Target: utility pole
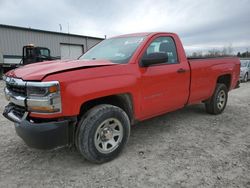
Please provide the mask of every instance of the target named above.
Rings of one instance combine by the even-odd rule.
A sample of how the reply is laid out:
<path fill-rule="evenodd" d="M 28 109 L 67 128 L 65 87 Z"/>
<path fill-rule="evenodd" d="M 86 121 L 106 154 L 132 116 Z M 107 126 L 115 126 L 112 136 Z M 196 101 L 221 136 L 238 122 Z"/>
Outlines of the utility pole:
<path fill-rule="evenodd" d="M 63 25 L 59 24 L 59 29 L 61 33 L 62 31 L 62 26 Z"/>

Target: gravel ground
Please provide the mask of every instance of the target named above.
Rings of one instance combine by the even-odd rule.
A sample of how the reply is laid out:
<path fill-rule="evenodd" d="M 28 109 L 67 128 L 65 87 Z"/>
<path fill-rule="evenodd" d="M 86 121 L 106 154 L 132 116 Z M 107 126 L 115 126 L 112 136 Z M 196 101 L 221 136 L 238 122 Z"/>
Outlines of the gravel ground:
<path fill-rule="evenodd" d="M 79 155 L 76 151 L 65 148 L 51 151 L 44 151 L 28 148 L 16 134 L 12 123 L 1 116 L 0 121 L 0 187 L 134 187 L 250 187 L 250 83 L 241 84 L 241 88 L 230 92 L 228 106 L 223 114 L 216 116 L 206 114 L 202 104 L 196 105 L 143 122 L 133 127 L 129 143 L 123 153 L 116 159 L 108 163 L 100 165 L 91 164 Z M 0 96 L 1 112 L 6 103 L 1 89 Z M 0 88 L 4 88 L 1 80 Z"/>

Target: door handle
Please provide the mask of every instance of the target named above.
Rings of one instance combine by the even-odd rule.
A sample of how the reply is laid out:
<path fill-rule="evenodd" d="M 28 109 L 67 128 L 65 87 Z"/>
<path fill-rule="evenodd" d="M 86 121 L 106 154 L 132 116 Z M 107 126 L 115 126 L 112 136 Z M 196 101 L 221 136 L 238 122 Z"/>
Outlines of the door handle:
<path fill-rule="evenodd" d="M 182 68 L 181 68 L 177 70 L 177 73 L 184 73 L 188 71 Z"/>

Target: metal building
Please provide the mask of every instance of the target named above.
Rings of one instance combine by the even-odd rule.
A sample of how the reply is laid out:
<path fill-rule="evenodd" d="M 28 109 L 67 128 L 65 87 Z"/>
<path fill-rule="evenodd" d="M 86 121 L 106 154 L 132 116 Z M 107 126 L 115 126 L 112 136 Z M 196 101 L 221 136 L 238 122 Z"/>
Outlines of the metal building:
<path fill-rule="evenodd" d="M 104 39 L 102 38 L 72 34 L 42 30 L 15 26 L 5 25 L 0 24 L 0 54 L 3 54 L 4 63 L 11 63 L 9 64 L 20 62 L 22 54 L 22 47 L 28 44 L 33 44 L 36 46 L 46 47 L 50 49 L 52 56 L 60 57 L 62 59 L 75 59 L 80 56 L 84 52 L 85 52 L 90 48 Z"/>

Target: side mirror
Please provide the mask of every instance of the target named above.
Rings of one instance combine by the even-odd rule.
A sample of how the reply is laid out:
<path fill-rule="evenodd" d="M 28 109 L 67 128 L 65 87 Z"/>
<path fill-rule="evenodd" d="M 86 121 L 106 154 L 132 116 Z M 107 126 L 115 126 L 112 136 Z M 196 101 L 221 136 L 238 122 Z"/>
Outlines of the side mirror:
<path fill-rule="evenodd" d="M 151 53 L 146 56 L 142 58 L 141 63 L 141 64 L 143 67 L 147 67 L 151 65 L 163 63 L 168 62 L 168 55 L 166 53 L 162 52 L 153 52 L 155 53 Z"/>

